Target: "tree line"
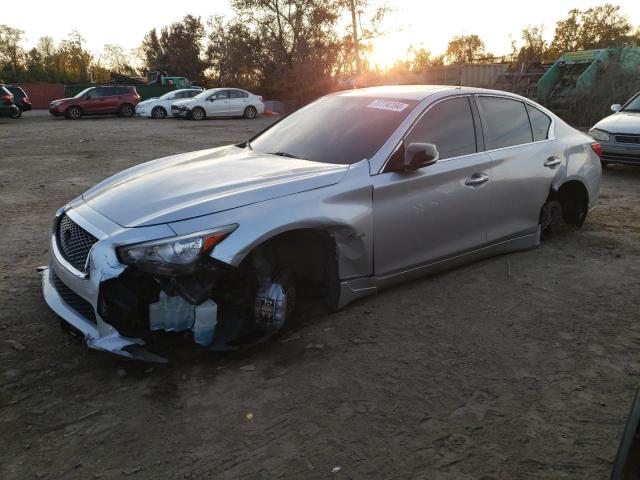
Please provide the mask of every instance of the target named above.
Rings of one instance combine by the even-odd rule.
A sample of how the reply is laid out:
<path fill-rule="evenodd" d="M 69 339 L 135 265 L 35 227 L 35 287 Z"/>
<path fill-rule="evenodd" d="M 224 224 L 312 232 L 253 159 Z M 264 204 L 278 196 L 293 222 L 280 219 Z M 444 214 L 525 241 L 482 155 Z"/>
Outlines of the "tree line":
<path fill-rule="evenodd" d="M 109 44 L 97 55 L 88 51 L 83 37 L 76 31 L 57 44 L 49 37 L 40 38 L 34 48 L 23 48 L 24 31 L 0 24 L 0 80 L 7 82 L 34 82 L 71 83 L 108 82 L 110 71 L 135 76 L 150 71 L 166 71 L 171 75 L 184 76 L 204 86 L 232 85 L 256 91 L 269 97 L 299 103 L 345 85 L 357 85 L 357 79 L 375 72 L 376 80 L 382 83 L 398 71 L 417 72 L 443 64 L 507 62 L 514 66 L 530 61 L 553 61 L 566 51 L 635 45 L 640 45 L 640 28 L 634 28 L 619 6 L 607 4 L 583 10 L 571 9 L 565 18 L 556 23 L 552 42 L 545 41 L 543 26 L 527 26 L 522 30 L 520 42 L 513 39 L 510 52 L 502 57 L 492 54 L 478 35 L 461 35 L 451 39 L 445 52 L 437 56 L 424 48 L 409 47 L 403 60 L 399 60 L 389 71 L 381 72 L 369 63 L 367 55 L 375 38 L 384 34 L 383 20 L 391 8 L 386 4 L 373 4 L 371 0 L 232 0 L 233 15 L 229 17 L 213 16 L 206 21 L 190 15 L 158 30 L 154 29 L 146 33 L 139 48 L 129 51 L 118 45 Z"/>

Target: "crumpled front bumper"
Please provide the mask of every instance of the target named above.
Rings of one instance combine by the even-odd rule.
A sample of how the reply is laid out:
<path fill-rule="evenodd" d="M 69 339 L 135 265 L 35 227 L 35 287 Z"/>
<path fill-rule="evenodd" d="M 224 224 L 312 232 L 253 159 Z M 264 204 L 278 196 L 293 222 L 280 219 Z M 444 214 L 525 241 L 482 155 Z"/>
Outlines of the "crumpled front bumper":
<path fill-rule="evenodd" d="M 52 265 L 42 271 L 42 279 L 43 295 L 46 302 L 51 309 L 65 321 L 82 334 L 88 347 L 112 353 L 126 357 L 149 361 L 166 362 L 164 358 L 153 354 L 139 347 L 145 343 L 140 339 L 133 339 L 122 336 L 110 326 L 102 321 L 97 312 L 95 324 L 77 312 L 66 303 L 54 286 Z"/>
<path fill-rule="evenodd" d="M 125 266 L 118 263 L 111 241 L 111 236 L 123 229 L 84 205 L 76 210 L 69 210 L 65 213 L 75 222 L 88 229 L 99 239 L 90 252 L 90 269 L 85 275 L 70 267 L 58 250 L 54 235 L 50 240 L 50 266 L 42 270 L 42 285 L 44 298 L 49 307 L 66 322 L 85 337 L 86 346 L 126 357 L 149 361 L 165 362 L 167 360 L 141 348 L 145 343 L 142 339 L 125 337 L 101 318 L 97 307 L 101 283 L 107 279 L 116 277 L 123 273 Z M 86 302 L 94 312 L 92 316 L 73 308 L 71 303 Z M 56 287 L 57 282 L 59 288 L 64 288 L 67 299 Z M 154 232 L 162 227 L 152 227 Z M 54 275 L 58 278 L 54 282 Z M 72 299 L 69 303 L 70 294 Z"/>

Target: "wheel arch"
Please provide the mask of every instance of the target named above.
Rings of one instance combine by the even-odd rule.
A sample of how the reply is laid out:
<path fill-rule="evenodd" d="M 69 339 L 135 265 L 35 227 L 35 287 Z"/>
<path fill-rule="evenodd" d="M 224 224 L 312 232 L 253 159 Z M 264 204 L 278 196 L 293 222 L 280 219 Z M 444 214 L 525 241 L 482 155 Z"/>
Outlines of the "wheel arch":
<path fill-rule="evenodd" d="M 306 284 L 314 285 L 323 289 L 326 304 L 330 310 L 337 309 L 340 285 L 338 245 L 334 234 L 326 228 L 300 226 L 280 231 L 275 231 L 262 237 L 243 253 L 239 268 L 252 268 L 254 256 L 259 253 L 261 257 L 265 258 L 274 265 L 291 270 L 298 280 Z"/>
<path fill-rule="evenodd" d="M 567 178 L 563 182 L 553 186 L 548 199 L 558 200 L 562 207 L 564 222 L 581 226 L 585 219 L 589 209 L 589 203 L 590 201 L 588 188 L 582 180 L 578 178 Z"/>

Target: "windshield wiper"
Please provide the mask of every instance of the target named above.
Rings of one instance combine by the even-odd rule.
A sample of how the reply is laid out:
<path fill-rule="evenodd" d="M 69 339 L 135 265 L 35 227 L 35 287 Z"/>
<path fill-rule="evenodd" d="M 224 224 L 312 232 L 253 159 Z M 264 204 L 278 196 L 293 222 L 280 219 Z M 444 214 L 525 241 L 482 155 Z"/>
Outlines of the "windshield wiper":
<path fill-rule="evenodd" d="M 296 157 L 296 156 L 286 152 L 279 151 L 277 152 L 273 152 L 269 153 L 272 155 L 276 155 L 284 157 L 297 159 L 299 157 Z"/>

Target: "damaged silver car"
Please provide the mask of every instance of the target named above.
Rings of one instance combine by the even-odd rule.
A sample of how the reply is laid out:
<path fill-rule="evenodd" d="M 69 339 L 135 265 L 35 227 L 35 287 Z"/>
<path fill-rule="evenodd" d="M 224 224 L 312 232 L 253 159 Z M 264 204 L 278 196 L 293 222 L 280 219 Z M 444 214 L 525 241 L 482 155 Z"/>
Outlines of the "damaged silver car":
<path fill-rule="evenodd" d="M 279 331 L 306 300 L 315 299 L 332 311 L 398 282 L 493 255 L 538 246 L 541 232 L 558 220 L 581 226 L 597 198 L 601 180 L 600 146 L 533 101 L 509 93 L 471 88 L 427 86 L 392 86 L 341 92 L 317 99 L 240 144 L 172 156 L 135 166 L 98 184 L 58 211 L 52 225 L 50 267 L 43 272 L 44 297 L 51 308 L 86 339 L 88 346 L 130 357 L 162 360 L 151 352 L 156 338 L 178 332 L 202 347 L 223 350 L 263 341 Z"/>

